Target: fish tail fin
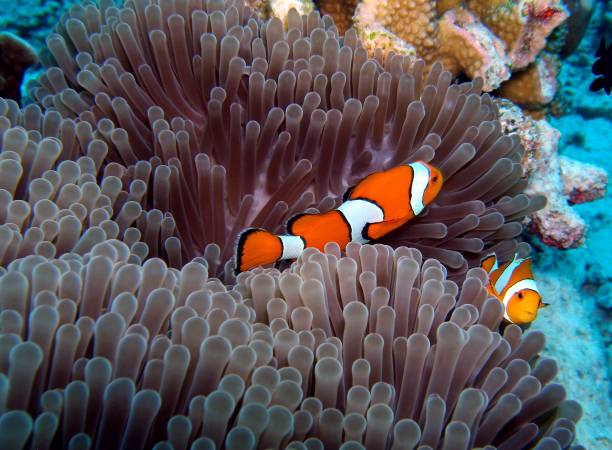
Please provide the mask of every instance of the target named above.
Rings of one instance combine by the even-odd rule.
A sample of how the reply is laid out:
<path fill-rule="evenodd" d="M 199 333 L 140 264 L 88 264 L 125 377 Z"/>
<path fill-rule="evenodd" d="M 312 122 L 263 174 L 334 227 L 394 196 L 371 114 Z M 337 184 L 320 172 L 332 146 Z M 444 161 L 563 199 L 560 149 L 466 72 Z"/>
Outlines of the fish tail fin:
<path fill-rule="evenodd" d="M 489 253 L 481 262 L 481 267 L 489 274 L 498 268 L 498 262 L 497 257 L 495 253 Z"/>
<path fill-rule="evenodd" d="M 256 228 L 248 228 L 239 234 L 236 246 L 236 265 L 235 274 L 242 272 L 261 265 L 265 265 L 277 262 L 281 258 L 283 249 L 280 237 L 262 229 Z"/>

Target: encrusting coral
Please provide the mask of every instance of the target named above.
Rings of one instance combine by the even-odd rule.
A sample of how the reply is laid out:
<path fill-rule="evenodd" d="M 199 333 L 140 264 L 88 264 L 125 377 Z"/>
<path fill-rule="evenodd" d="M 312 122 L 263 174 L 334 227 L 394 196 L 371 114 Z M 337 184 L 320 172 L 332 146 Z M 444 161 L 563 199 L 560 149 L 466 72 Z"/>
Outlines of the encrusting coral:
<path fill-rule="evenodd" d="M 155 3 L 129 4 L 120 10 L 103 2 L 97 15 L 93 6 L 74 7 L 47 41 L 56 64 L 51 66 L 30 87 L 37 104 L 22 110 L 10 102 L 4 107 L 5 127 L 21 126 L 31 130 L 31 139 L 60 138 L 57 163 L 96 151 L 98 176 L 122 182 L 117 204 L 105 219 L 114 219 L 123 209 L 145 237 L 149 256 L 164 256 L 176 268 L 198 255 L 206 255 L 212 275 L 223 274 L 231 281 L 229 262 L 236 233 L 250 225 L 281 231 L 285 219 L 312 206 L 325 211 L 336 206 L 344 189 L 370 172 L 420 158 L 442 168 L 446 187 L 424 215 L 384 240 L 389 243 L 413 246 L 448 266 L 452 277 L 461 277 L 487 253 L 495 250 L 503 261 L 515 253 L 522 219 L 544 205 L 543 198 L 522 195 L 526 182 L 520 162 L 523 150 L 517 137 L 503 135 L 495 107 L 487 95 L 480 95 L 481 81 L 452 85 L 452 75 L 436 63 L 425 77 L 424 62 L 397 54 L 382 61 L 369 59 L 353 30 L 340 37 L 329 17 L 321 19 L 317 11 L 302 17 L 291 9 L 286 30 L 278 17 L 262 23 L 241 3 L 213 3 L 209 10 L 165 10 Z M 49 115 L 54 126 L 46 126 Z M 147 16 L 146 24 L 136 18 Z"/>
<path fill-rule="evenodd" d="M 429 65 L 438 60 L 455 75 L 461 74 L 470 78 L 483 77 L 485 92 L 501 88 L 498 94 L 532 110 L 545 111 L 551 106 L 558 112 L 563 99 L 559 98 L 550 106 L 557 89 L 556 74 L 560 56 L 565 57 L 577 46 L 589 22 L 594 2 L 590 0 L 529 0 L 513 1 L 491 0 L 404 0 L 397 2 L 370 0 L 351 2 L 332 0 L 320 0 L 316 3 L 322 13 L 332 15 L 342 32 L 352 25 L 357 28 L 366 48 L 373 56 L 376 52 L 404 54 L 423 58 Z"/>
<path fill-rule="evenodd" d="M 551 103 L 557 92 L 558 87 L 557 76 L 559 63 L 556 57 L 543 52 L 539 57 L 524 70 L 516 74 L 509 80 L 501 85 L 499 92 L 501 96 L 528 110 L 532 110 L 541 111 L 543 107 Z"/>
<path fill-rule="evenodd" d="M 183 449 L 253 449 L 258 448 L 321 449 L 326 448 L 359 449 L 441 448 L 455 450 L 479 447 L 507 450 L 532 446 L 537 449 L 570 448 L 581 411 L 578 403 L 565 399 L 565 389 L 552 381 L 558 371 L 555 361 L 538 355 L 545 342 L 541 332 L 525 332 L 511 324 L 500 334 L 497 330 L 502 318 L 502 303 L 488 296 L 482 282 L 487 277 L 482 269 L 471 269 L 461 287 L 446 278 L 445 266 L 413 249 L 351 244 L 342 258 L 336 244 L 328 245 L 326 254 L 310 248 L 287 272 L 257 270 L 241 274 L 232 288 L 207 275 L 206 261 L 196 259 L 177 271 L 158 258 L 132 263 L 133 255 L 126 244 L 113 239 L 97 244 L 84 254 L 68 253 L 57 259 L 32 254 L 9 264 L 0 277 L 0 379 L 0 448 L 22 449 L 28 441 L 34 449 L 47 449 L 57 444 L 64 448 Z"/>

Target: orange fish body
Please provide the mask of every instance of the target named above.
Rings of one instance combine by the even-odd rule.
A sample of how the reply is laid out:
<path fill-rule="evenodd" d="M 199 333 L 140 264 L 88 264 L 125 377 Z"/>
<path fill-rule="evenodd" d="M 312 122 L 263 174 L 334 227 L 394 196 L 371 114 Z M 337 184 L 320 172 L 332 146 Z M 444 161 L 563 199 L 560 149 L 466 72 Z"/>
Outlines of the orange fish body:
<path fill-rule="evenodd" d="M 347 191 L 344 195 L 342 204 L 334 210 L 318 214 L 299 214 L 290 219 L 287 224 L 288 235 L 279 236 L 260 229 L 248 229 L 240 234 L 236 251 L 237 273 L 244 271 L 256 266 L 275 262 L 280 260 L 297 258 L 306 247 L 314 247 L 322 251 L 328 242 L 337 242 L 343 251 L 349 242 L 365 243 L 383 236 L 400 227 L 422 212 L 425 207 L 435 199 L 443 185 L 443 178 L 439 169 L 421 161 L 407 165 L 403 165 L 369 175 Z"/>
<path fill-rule="evenodd" d="M 481 265 L 489 274 L 488 292 L 504 304 L 504 318 L 511 323 L 520 324 L 526 324 L 536 320 L 538 309 L 547 306 L 542 300 L 533 276 L 530 258 L 521 259 L 516 254 L 513 259 L 502 266 L 498 266 L 496 254 L 491 254 L 482 261 Z"/>

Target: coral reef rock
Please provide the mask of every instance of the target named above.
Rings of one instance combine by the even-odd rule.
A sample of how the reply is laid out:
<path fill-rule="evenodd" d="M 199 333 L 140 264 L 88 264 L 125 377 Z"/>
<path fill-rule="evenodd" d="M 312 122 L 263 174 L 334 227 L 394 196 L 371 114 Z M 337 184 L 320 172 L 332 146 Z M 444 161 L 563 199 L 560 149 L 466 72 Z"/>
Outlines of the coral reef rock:
<path fill-rule="evenodd" d="M 561 173 L 563 182 L 563 192 L 570 204 L 579 204 L 603 198 L 606 192 L 607 184 L 608 180 L 607 173 L 604 169 L 600 168 L 595 165 L 574 160 L 565 156 L 561 156 L 559 160 Z"/>
<path fill-rule="evenodd" d="M 546 207 L 532 214 L 529 219 L 529 228 L 533 231 L 548 245 L 560 248 L 571 248 L 583 245 L 586 229 L 586 225 L 579 215 L 569 204 L 595 200 L 601 198 L 605 193 L 607 182 L 607 172 L 595 166 L 574 161 L 566 157 L 560 159 L 558 152 L 559 132 L 545 120 L 536 120 L 529 117 L 518 107 L 507 100 L 499 99 L 495 100 L 500 110 L 500 119 L 505 132 L 518 134 L 525 149 L 523 157 L 523 166 L 530 182 L 525 192 L 544 195 L 547 200 Z"/>
<path fill-rule="evenodd" d="M 547 38 L 555 28 L 565 21 L 569 14 L 560 0 L 524 0 L 512 2 L 474 0 L 465 2 L 450 0 L 402 0 L 398 2 L 371 0 L 363 0 L 357 3 L 327 0 L 317 3 L 323 13 L 332 15 L 340 24 L 352 24 L 358 29 L 361 37 L 367 42 L 372 33 L 384 35 L 388 41 L 402 42 L 389 46 L 389 50 L 409 49 L 428 62 L 440 61 L 456 75 L 462 73 L 471 78 L 479 76 L 484 79 L 484 89 L 488 91 L 498 88 L 502 82 L 510 78 L 513 72 L 527 67 L 545 47 Z"/>
<path fill-rule="evenodd" d="M 559 64 L 558 58 L 554 55 L 543 52 L 526 69 L 513 75 L 511 79 L 502 84 L 498 93 L 503 97 L 528 110 L 537 110 L 549 104 L 554 98 L 558 89 L 557 77 Z"/>

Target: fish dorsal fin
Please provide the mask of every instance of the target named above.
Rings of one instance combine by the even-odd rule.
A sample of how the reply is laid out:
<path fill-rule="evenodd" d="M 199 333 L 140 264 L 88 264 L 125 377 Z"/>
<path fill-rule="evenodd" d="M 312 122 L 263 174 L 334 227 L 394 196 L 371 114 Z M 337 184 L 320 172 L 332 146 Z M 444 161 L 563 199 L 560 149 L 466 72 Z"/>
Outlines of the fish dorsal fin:
<path fill-rule="evenodd" d="M 481 266 L 489 275 L 493 272 L 498 269 L 498 262 L 497 257 L 495 253 L 492 253 L 488 255 L 481 261 Z"/>
<path fill-rule="evenodd" d="M 348 187 L 347 189 L 344 193 L 342 197 L 342 201 L 345 202 L 348 200 L 349 200 L 350 196 L 355 188 L 355 185 Z"/>
<path fill-rule="evenodd" d="M 600 44 L 595 54 L 595 57 L 603 57 L 606 51 L 606 43 L 605 38 L 606 37 L 602 36 L 600 42 Z"/>

